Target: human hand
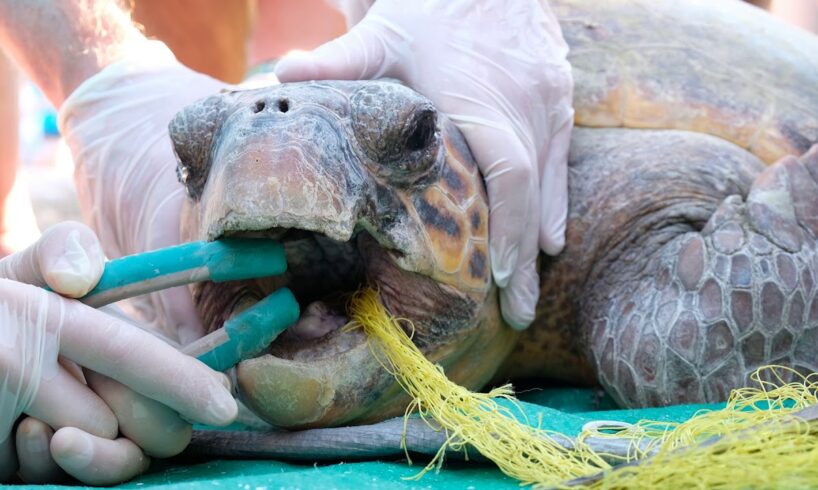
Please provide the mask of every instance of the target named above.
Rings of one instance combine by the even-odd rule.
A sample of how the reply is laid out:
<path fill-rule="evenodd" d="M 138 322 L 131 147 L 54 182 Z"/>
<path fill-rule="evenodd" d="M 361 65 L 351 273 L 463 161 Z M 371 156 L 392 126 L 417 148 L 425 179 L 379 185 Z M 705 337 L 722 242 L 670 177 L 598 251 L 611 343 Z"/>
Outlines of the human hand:
<path fill-rule="evenodd" d="M 64 223 L 46 231 L 38 242 L 27 249 L 0 261 L 0 379 L 5 389 L 0 401 L 0 478 L 6 482 L 20 465 L 20 476 L 28 481 L 45 482 L 61 476 L 61 470 L 89 484 L 111 484 L 133 477 L 148 466 L 146 455 L 167 456 L 180 452 L 189 442 L 191 430 L 188 420 L 215 425 L 227 425 L 237 416 L 237 406 L 226 386 L 225 377 L 132 324 L 46 290 L 44 286 L 70 297 L 81 297 L 95 285 L 102 273 L 104 257 L 94 234 L 81 224 Z M 24 412 L 28 417 L 17 428 L 16 439 L 11 433 L 14 422 Z M 125 437 L 115 439 L 120 431 Z M 85 376 L 77 366 L 85 368 Z"/>
<path fill-rule="evenodd" d="M 486 2 L 463 0 L 427 0 L 420 2 L 378 0 L 347 34 L 310 52 L 284 58 L 275 69 L 281 83 L 314 79 L 371 79 L 385 77 L 398 78 L 429 98 L 456 123 L 465 136 L 486 181 L 490 210 L 490 246 L 493 276 L 499 287 L 503 316 L 513 328 L 524 329 L 534 320 L 539 291 L 537 260 L 540 247 L 549 254 L 558 254 L 563 247 L 567 208 L 567 156 L 573 122 L 571 70 L 566 60 L 567 50 L 558 22 L 547 6 L 534 0 L 501 0 Z M 360 1 L 345 2 L 355 10 L 360 10 Z"/>
<path fill-rule="evenodd" d="M 180 244 L 180 214 L 185 195 L 176 175 L 176 162 L 168 132 L 168 124 L 175 114 L 190 103 L 218 92 L 226 84 L 183 67 L 162 43 L 141 39 L 122 49 L 124 56 L 88 79 L 67 98 L 60 110 L 60 126 L 74 157 L 76 166 L 75 180 L 84 217 L 98 235 L 107 256 L 117 257 Z M 128 314 L 184 344 L 202 336 L 204 332 L 187 287 L 176 287 L 131 302 L 137 307 Z"/>

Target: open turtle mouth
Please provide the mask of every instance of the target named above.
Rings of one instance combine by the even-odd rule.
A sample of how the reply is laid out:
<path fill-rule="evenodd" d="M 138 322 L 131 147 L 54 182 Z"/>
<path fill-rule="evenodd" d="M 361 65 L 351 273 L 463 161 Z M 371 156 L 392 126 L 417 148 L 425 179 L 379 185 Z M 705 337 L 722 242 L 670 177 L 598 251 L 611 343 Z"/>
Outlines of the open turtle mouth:
<path fill-rule="evenodd" d="M 194 290 L 194 299 L 207 329 L 211 331 L 222 327 L 224 322 L 282 287 L 290 288 L 302 308 L 299 319 L 256 356 L 243 361 L 236 366 L 235 375 L 238 397 L 258 416 L 277 427 L 298 428 L 360 423 L 397 415 L 405 410 L 407 399 L 377 356 L 373 356 L 365 334 L 361 328 L 344 328 L 350 318 L 347 309 L 351 295 L 365 287 L 376 289 L 384 306 L 393 315 L 412 320 L 412 341 L 434 362 L 440 363 L 455 380 L 472 387 L 485 383 L 502 356 L 512 345 L 510 337 L 495 343 L 497 330 L 490 327 L 495 324 L 482 318 L 483 304 L 456 288 L 412 268 L 418 256 L 381 242 L 363 225 L 345 240 L 339 240 L 317 231 L 275 226 L 257 231 L 245 230 L 233 222 L 229 231 L 223 229 L 212 236 L 221 236 L 274 239 L 284 246 L 288 268 L 284 275 L 251 280 L 220 283 L 200 283 Z"/>
<path fill-rule="evenodd" d="M 386 309 L 393 314 L 413 321 L 413 340 L 419 348 L 429 350 L 436 362 L 453 362 L 463 355 L 458 342 L 466 326 L 474 325 L 473 318 L 480 306 L 452 287 L 437 281 L 429 275 L 411 270 L 416 257 L 380 240 L 364 226 L 360 226 L 343 241 L 318 231 L 276 225 L 259 230 L 246 230 L 248 220 L 243 223 L 232 222 L 213 236 L 273 239 L 284 246 L 288 269 L 283 275 L 252 280 L 218 283 L 201 283 L 194 288 L 194 299 L 208 332 L 222 327 L 225 321 L 283 287 L 290 288 L 302 309 L 299 319 L 255 356 L 236 365 L 235 376 L 238 397 L 257 415 L 275 427 L 302 428 L 372 421 L 399 414 L 405 409 L 404 394 L 377 357 L 373 355 L 366 335 L 361 328 L 344 328 L 349 322 L 347 308 L 354 293 L 365 287 L 376 288 Z M 469 369 L 467 375 L 480 374 L 480 369 Z"/>
<path fill-rule="evenodd" d="M 289 228 L 274 227 L 263 231 L 239 231 L 225 232 L 223 236 L 275 240 L 284 246 L 288 269 L 284 275 L 217 284 L 209 283 L 199 301 L 199 307 L 216 314 L 203 313 L 208 331 L 220 328 L 227 319 L 239 313 L 280 288 L 286 287 L 291 290 L 299 303 L 301 311 L 298 321 L 277 337 L 261 355 L 269 354 L 278 358 L 296 361 L 307 361 L 336 356 L 362 343 L 365 339 L 361 331 L 342 328 L 350 322 L 347 307 L 352 294 L 367 286 L 380 287 L 379 275 L 388 272 L 376 266 L 385 259 L 396 269 L 392 257 L 400 255 L 398 251 L 382 247 L 369 232 L 362 230 L 356 231 L 347 242 L 336 240 L 318 232 Z"/>

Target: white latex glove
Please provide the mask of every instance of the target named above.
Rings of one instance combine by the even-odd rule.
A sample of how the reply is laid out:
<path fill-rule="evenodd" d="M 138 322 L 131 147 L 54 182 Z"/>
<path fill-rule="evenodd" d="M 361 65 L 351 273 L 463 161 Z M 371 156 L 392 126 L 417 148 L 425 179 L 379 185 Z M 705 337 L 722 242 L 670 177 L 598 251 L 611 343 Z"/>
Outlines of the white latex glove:
<path fill-rule="evenodd" d="M 160 42 L 141 39 L 124 49 L 125 56 L 82 83 L 66 100 L 60 110 L 60 126 L 75 159 L 75 181 L 84 218 L 98 235 L 107 256 L 112 258 L 180 244 L 180 214 L 185 191 L 176 177 L 176 162 L 168 132 L 168 124 L 176 113 L 194 101 L 219 92 L 226 84 L 190 70 L 178 63 L 169 49 Z M 185 344 L 204 335 L 188 289 L 180 287 L 153 294 L 132 303 L 137 311 L 127 311 L 142 323 L 150 325 Z"/>
<path fill-rule="evenodd" d="M 490 247 L 494 280 L 502 288 L 500 296 L 504 318 L 514 328 L 523 329 L 533 321 L 539 293 L 537 258 L 540 248 L 552 255 L 563 249 L 567 206 L 567 155 L 573 122 L 571 69 L 566 59 L 568 49 L 556 19 L 546 4 L 533 0 L 378 0 L 347 34 L 308 53 L 285 57 L 275 68 L 281 82 L 317 79 L 372 79 L 384 77 L 398 78 L 429 98 L 456 123 L 465 136 L 486 181 L 490 208 Z M 363 4 L 360 0 L 339 0 L 332 2 L 348 8 L 347 20 L 355 20 Z"/>
<path fill-rule="evenodd" d="M 160 456 L 179 451 L 189 442 L 190 426 L 179 417 L 206 424 L 227 425 L 237 416 L 237 406 L 225 384 L 225 377 L 132 324 L 46 290 L 45 285 L 66 296 L 81 297 L 95 285 L 102 272 L 104 258 L 93 231 L 77 223 L 65 223 L 47 230 L 38 242 L 27 249 L 0 261 L 0 462 L 0 478 L 5 481 L 16 471 L 18 457 L 21 477 L 36 482 L 58 477 L 60 469 L 89 484 L 110 484 L 130 478 L 148 466 L 143 451 Z M 23 413 L 31 416 L 20 424 L 15 438 L 10 434 L 16 419 Z M 89 384 L 85 384 L 79 366 L 84 367 Z M 129 438 L 115 439 L 120 431 Z"/>

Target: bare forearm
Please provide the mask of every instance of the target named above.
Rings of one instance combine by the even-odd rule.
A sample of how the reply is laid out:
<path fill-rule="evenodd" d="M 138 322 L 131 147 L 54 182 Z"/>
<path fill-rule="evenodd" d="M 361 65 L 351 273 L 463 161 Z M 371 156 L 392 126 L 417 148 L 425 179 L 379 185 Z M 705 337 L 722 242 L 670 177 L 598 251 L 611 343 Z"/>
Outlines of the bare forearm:
<path fill-rule="evenodd" d="M 28 0 L 24 2 L 17 0 L 0 0 L 0 44 L 55 105 L 59 106 L 67 96 L 85 80 L 123 55 L 127 43 L 140 39 L 141 35 L 131 22 L 129 16 L 112 0 Z"/>

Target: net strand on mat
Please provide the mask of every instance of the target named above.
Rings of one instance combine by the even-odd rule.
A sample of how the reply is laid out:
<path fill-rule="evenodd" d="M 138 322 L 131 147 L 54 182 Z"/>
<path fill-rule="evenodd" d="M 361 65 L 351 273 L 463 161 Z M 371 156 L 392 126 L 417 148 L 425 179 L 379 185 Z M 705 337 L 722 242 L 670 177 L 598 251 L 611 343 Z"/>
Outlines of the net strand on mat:
<path fill-rule="evenodd" d="M 355 294 L 350 305 L 351 328 L 363 328 L 369 339 L 373 354 L 413 399 L 406 412 L 407 416 L 416 411 L 425 421 L 434 420 L 447 434 L 446 441 L 435 456 L 416 477 L 441 466 L 446 449 L 463 450 L 470 446 L 495 463 L 501 471 L 525 484 L 566 487 L 570 481 L 589 477 L 588 486 L 595 488 L 657 488 L 668 487 L 731 488 L 805 488 L 818 483 L 818 427 L 794 416 L 795 412 L 817 403 L 818 375 L 803 376 L 791 369 L 775 366 L 757 370 L 752 378 L 760 388 L 744 388 L 733 391 L 725 409 L 702 411 L 683 423 L 641 421 L 627 429 L 611 433 L 598 427 L 585 430 L 577 437 L 573 449 L 566 448 L 552 437 L 555 433 L 531 426 L 522 409 L 517 405 L 510 385 L 501 386 L 486 393 L 474 393 L 448 380 L 442 368 L 428 361 L 401 326 L 402 321 L 412 333 L 411 322 L 391 317 L 382 304 L 376 291 L 368 289 Z M 590 440 L 607 437 L 628 441 L 631 449 L 626 456 L 605 454 L 594 450 Z M 520 410 L 512 410 L 497 403 L 496 399 L 505 399 Z M 608 462 L 625 463 L 616 469 Z"/>

